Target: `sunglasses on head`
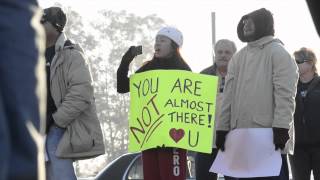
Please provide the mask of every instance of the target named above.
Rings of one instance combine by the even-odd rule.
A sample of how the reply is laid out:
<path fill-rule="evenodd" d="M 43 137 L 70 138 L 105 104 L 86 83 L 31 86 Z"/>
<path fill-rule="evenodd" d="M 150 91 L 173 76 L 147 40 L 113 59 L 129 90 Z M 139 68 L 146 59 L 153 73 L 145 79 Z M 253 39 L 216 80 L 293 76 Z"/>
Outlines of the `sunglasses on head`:
<path fill-rule="evenodd" d="M 305 62 L 312 61 L 309 59 L 295 59 L 295 60 L 297 64 L 301 64 Z"/>

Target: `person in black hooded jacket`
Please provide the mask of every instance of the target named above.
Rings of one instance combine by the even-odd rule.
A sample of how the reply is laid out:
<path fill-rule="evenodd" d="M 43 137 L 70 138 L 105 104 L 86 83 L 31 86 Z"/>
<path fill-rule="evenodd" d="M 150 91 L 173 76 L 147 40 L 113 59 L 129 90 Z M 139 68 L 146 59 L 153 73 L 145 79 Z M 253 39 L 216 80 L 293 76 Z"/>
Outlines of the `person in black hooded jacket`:
<path fill-rule="evenodd" d="M 293 177 L 293 180 L 306 180 L 310 179 L 311 171 L 312 169 L 315 180 L 320 180 L 320 132 L 319 134 L 320 126 L 320 113 L 319 109 L 320 105 L 320 78 L 317 73 L 316 63 L 317 59 L 313 51 L 306 48 L 302 48 L 294 53 L 294 56 L 299 68 L 299 72 L 300 76 L 298 86 L 296 100 L 296 107 L 294 115 L 294 134 L 295 140 L 294 154 L 289 156 L 290 163 Z"/>
<path fill-rule="evenodd" d="M 174 148 L 155 148 L 142 151 L 143 170 L 144 178 L 146 180 L 185 180 L 186 176 L 186 150 L 182 149 Z M 191 70 L 187 63 L 184 61 L 179 52 L 179 48 L 182 46 L 183 40 L 182 33 L 178 29 L 171 27 L 163 27 L 157 34 L 155 43 L 154 48 L 155 51 L 154 56 L 151 61 L 146 62 L 143 66 L 136 71 L 136 73 L 139 73 L 151 70 L 155 70 L 164 69 L 162 70 L 173 69 L 191 71 Z M 131 46 L 122 58 L 120 65 L 117 72 L 117 91 L 120 93 L 125 93 L 129 92 L 129 81 L 128 74 L 129 66 L 132 61 L 136 55 L 136 50 L 134 46 Z M 179 155 L 179 171 L 175 171 L 180 173 L 174 173 L 174 164 L 173 166 L 174 155 Z"/>

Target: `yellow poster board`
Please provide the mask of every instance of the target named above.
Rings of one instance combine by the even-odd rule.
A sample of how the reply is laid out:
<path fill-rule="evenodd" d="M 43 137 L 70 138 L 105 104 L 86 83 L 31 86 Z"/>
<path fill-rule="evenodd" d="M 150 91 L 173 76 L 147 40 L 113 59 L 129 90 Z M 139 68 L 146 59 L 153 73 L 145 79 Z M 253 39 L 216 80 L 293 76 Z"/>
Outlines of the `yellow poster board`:
<path fill-rule="evenodd" d="M 129 124 L 129 152 L 135 152 L 158 147 L 176 147 L 199 152 L 211 153 L 214 123 L 215 105 L 217 90 L 218 77 L 214 76 L 206 75 L 180 70 L 154 70 L 141 73 L 136 73 L 130 77 L 130 101 Z"/>

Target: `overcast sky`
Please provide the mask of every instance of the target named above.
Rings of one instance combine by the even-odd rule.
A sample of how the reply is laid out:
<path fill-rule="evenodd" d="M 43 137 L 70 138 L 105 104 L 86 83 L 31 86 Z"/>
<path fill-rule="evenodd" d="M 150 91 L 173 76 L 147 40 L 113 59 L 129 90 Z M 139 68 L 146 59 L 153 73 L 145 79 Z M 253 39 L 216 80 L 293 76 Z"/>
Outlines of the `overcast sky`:
<path fill-rule="evenodd" d="M 296 50 L 303 46 L 311 48 L 315 50 L 319 59 L 320 39 L 316 32 L 309 12 L 305 0 L 210 0 L 116 0 L 118 1 L 110 0 L 39 0 L 40 5 L 44 8 L 51 6 L 56 2 L 71 7 L 87 19 L 93 19 L 98 10 L 104 9 L 116 11 L 123 10 L 143 16 L 151 14 L 157 14 L 160 18 L 164 19 L 167 24 L 175 26 L 182 31 L 184 38 L 184 44 L 181 51 L 183 56 L 195 73 L 212 64 L 212 22 L 211 15 L 214 11 L 216 19 L 215 24 L 216 28 L 215 34 L 216 40 L 223 38 L 229 39 L 235 41 L 238 50 L 246 45 L 239 41 L 236 32 L 236 27 L 240 19 L 243 15 L 260 8 L 264 7 L 270 10 L 274 14 L 275 24 L 275 36 L 283 41 L 287 49 L 291 54 Z"/>

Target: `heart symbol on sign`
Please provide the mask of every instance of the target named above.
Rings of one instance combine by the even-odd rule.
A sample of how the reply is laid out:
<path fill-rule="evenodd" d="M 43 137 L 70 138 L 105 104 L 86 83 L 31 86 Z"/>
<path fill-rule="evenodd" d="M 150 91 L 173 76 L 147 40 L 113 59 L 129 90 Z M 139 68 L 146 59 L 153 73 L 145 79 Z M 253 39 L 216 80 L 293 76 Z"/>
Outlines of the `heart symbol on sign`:
<path fill-rule="evenodd" d="M 178 129 L 178 130 L 174 128 L 170 129 L 169 133 L 171 137 L 176 143 L 181 140 L 184 136 L 184 130 L 182 129 Z"/>

